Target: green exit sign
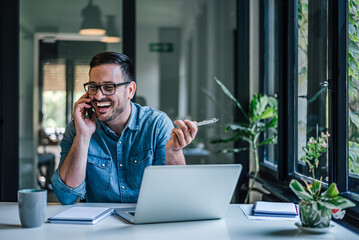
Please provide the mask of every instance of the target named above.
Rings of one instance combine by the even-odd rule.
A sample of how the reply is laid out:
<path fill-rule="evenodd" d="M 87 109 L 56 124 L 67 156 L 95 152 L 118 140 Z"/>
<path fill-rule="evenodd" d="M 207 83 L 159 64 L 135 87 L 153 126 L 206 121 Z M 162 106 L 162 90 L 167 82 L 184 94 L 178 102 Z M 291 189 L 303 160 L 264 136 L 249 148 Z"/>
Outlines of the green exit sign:
<path fill-rule="evenodd" d="M 171 43 L 151 43 L 150 42 L 149 47 L 150 52 L 173 52 L 173 44 Z"/>

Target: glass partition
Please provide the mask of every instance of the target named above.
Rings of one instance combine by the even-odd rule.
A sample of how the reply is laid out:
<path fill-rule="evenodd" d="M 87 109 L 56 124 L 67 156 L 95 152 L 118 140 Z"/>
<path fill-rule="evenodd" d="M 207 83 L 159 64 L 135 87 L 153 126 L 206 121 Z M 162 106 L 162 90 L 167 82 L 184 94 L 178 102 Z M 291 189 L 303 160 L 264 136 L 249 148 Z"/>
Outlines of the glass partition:
<path fill-rule="evenodd" d="M 101 51 L 115 51 L 122 52 L 122 1 L 116 0 L 55 0 L 51 1 L 43 0 L 19 0 L 20 12 L 20 109 L 20 188 L 30 188 L 39 187 L 51 189 L 49 183 L 52 172 L 57 166 L 59 159 L 59 142 L 66 126 L 71 121 L 73 104 L 84 92 L 82 84 L 88 80 L 89 61 L 94 54 Z M 104 30 L 100 35 L 86 35 L 80 34 L 80 30 L 91 28 L 95 20 L 101 25 L 96 26 Z M 99 18 L 95 19 L 94 12 L 99 13 Z"/>
<path fill-rule="evenodd" d="M 160 7 L 158 0 L 136 0 L 136 50 L 137 100 L 141 103 L 166 112 L 172 120 L 181 119 L 187 119 L 199 121 L 214 118 L 220 118 L 218 123 L 201 127 L 195 140 L 185 151 L 186 159 L 188 164 L 215 163 L 224 163 L 233 162 L 233 154 L 217 154 L 218 150 L 234 146 L 230 144 L 211 144 L 210 141 L 224 135 L 224 126 L 233 122 L 233 115 L 234 107 L 215 82 L 214 77 L 220 79 L 234 94 L 234 32 L 236 28 L 236 1 L 209 1 L 175 0 L 160 1 Z"/>
<path fill-rule="evenodd" d="M 322 132 L 327 132 L 329 123 L 328 116 L 328 86 L 329 72 L 328 51 L 329 47 L 328 34 L 328 1 L 304 0 L 298 0 L 298 62 L 297 101 L 298 110 L 297 129 L 297 154 L 298 158 L 295 163 L 295 170 L 298 175 L 308 176 L 310 174 L 304 161 L 299 160 L 301 156 L 306 155 L 302 148 L 306 143 L 310 137 L 317 137 Z M 318 176 L 323 176 L 323 181 L 328 182 L 328 163 L 327 156 L 323 156 L 319 166 Z"/>

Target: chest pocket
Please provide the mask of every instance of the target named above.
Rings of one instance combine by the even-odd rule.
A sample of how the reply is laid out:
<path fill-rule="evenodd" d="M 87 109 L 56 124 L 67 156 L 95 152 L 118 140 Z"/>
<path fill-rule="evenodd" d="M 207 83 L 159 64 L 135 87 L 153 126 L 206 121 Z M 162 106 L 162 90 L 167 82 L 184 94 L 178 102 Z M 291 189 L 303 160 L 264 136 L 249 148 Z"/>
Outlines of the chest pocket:
<path fill-rule="evenodd" d="M 96 156 L 88 154 L 87 164 L 86 177 L 87 181 L 86 184 L 87 188 L 91 188 L 95 191 L 105 191 L 110 189 L 111 173 L 112 166 L 112 162 L 111 158 L 108 157 L 108 158 Z"/>
<path fill-rule="evenodd" d="M 153 152 L 152 148 L 150 148 L 142 151 L 131 156 L 130 157 L 130 165 L 129 163 L 130 170 L 130 174 L 135 187 L 140 188 L 143 176 L 144 170 L 147 166 L 152 165 L 153 159 Z"/>

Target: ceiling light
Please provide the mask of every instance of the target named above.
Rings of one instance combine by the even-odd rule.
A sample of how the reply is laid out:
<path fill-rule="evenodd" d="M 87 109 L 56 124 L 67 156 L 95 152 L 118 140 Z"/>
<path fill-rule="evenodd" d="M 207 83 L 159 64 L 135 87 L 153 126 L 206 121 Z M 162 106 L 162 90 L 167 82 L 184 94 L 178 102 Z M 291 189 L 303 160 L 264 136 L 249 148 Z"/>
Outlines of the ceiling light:
<path fill-rule="evenodd" d="M 101 12 L 98 6 L 96 6 L 92 4 L 92 0 L 89 0 L 89 2 L 87 6 L 83 9 L 82 10 L 82 15 L 83 19 L 79 33 L 83 35 L 93 35 L 91 36 L 98 35 L 104 35 L 106 32 L 103 26 L 101 19 Z"/>
<path fill-rule="evenodd" d="M 101 40 L 101 42 L 112 43 L 117 43 L 121 41 L 121 38 L 120 38 L 118 33 L 116 29 L 115 18 L 115 16 L 113 15 L 108 15 L 107 18 L 106 35 Z"/>

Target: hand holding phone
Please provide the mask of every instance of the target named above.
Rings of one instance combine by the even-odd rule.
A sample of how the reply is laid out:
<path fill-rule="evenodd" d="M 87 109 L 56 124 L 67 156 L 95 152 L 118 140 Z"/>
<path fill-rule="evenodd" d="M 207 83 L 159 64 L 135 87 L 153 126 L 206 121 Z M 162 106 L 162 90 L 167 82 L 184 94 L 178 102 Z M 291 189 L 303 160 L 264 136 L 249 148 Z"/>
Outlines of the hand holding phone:
<path fill-rule="evenodd" d="M 92 106 L 90 108 L 86 108 L 86 114 L 89 118 L 90 120 L 92 118 L 92 114 L 93 115 L 95 110 L 93 109 L 95 108 L 93 108 L 91 103 L 88 104 Z"/>

